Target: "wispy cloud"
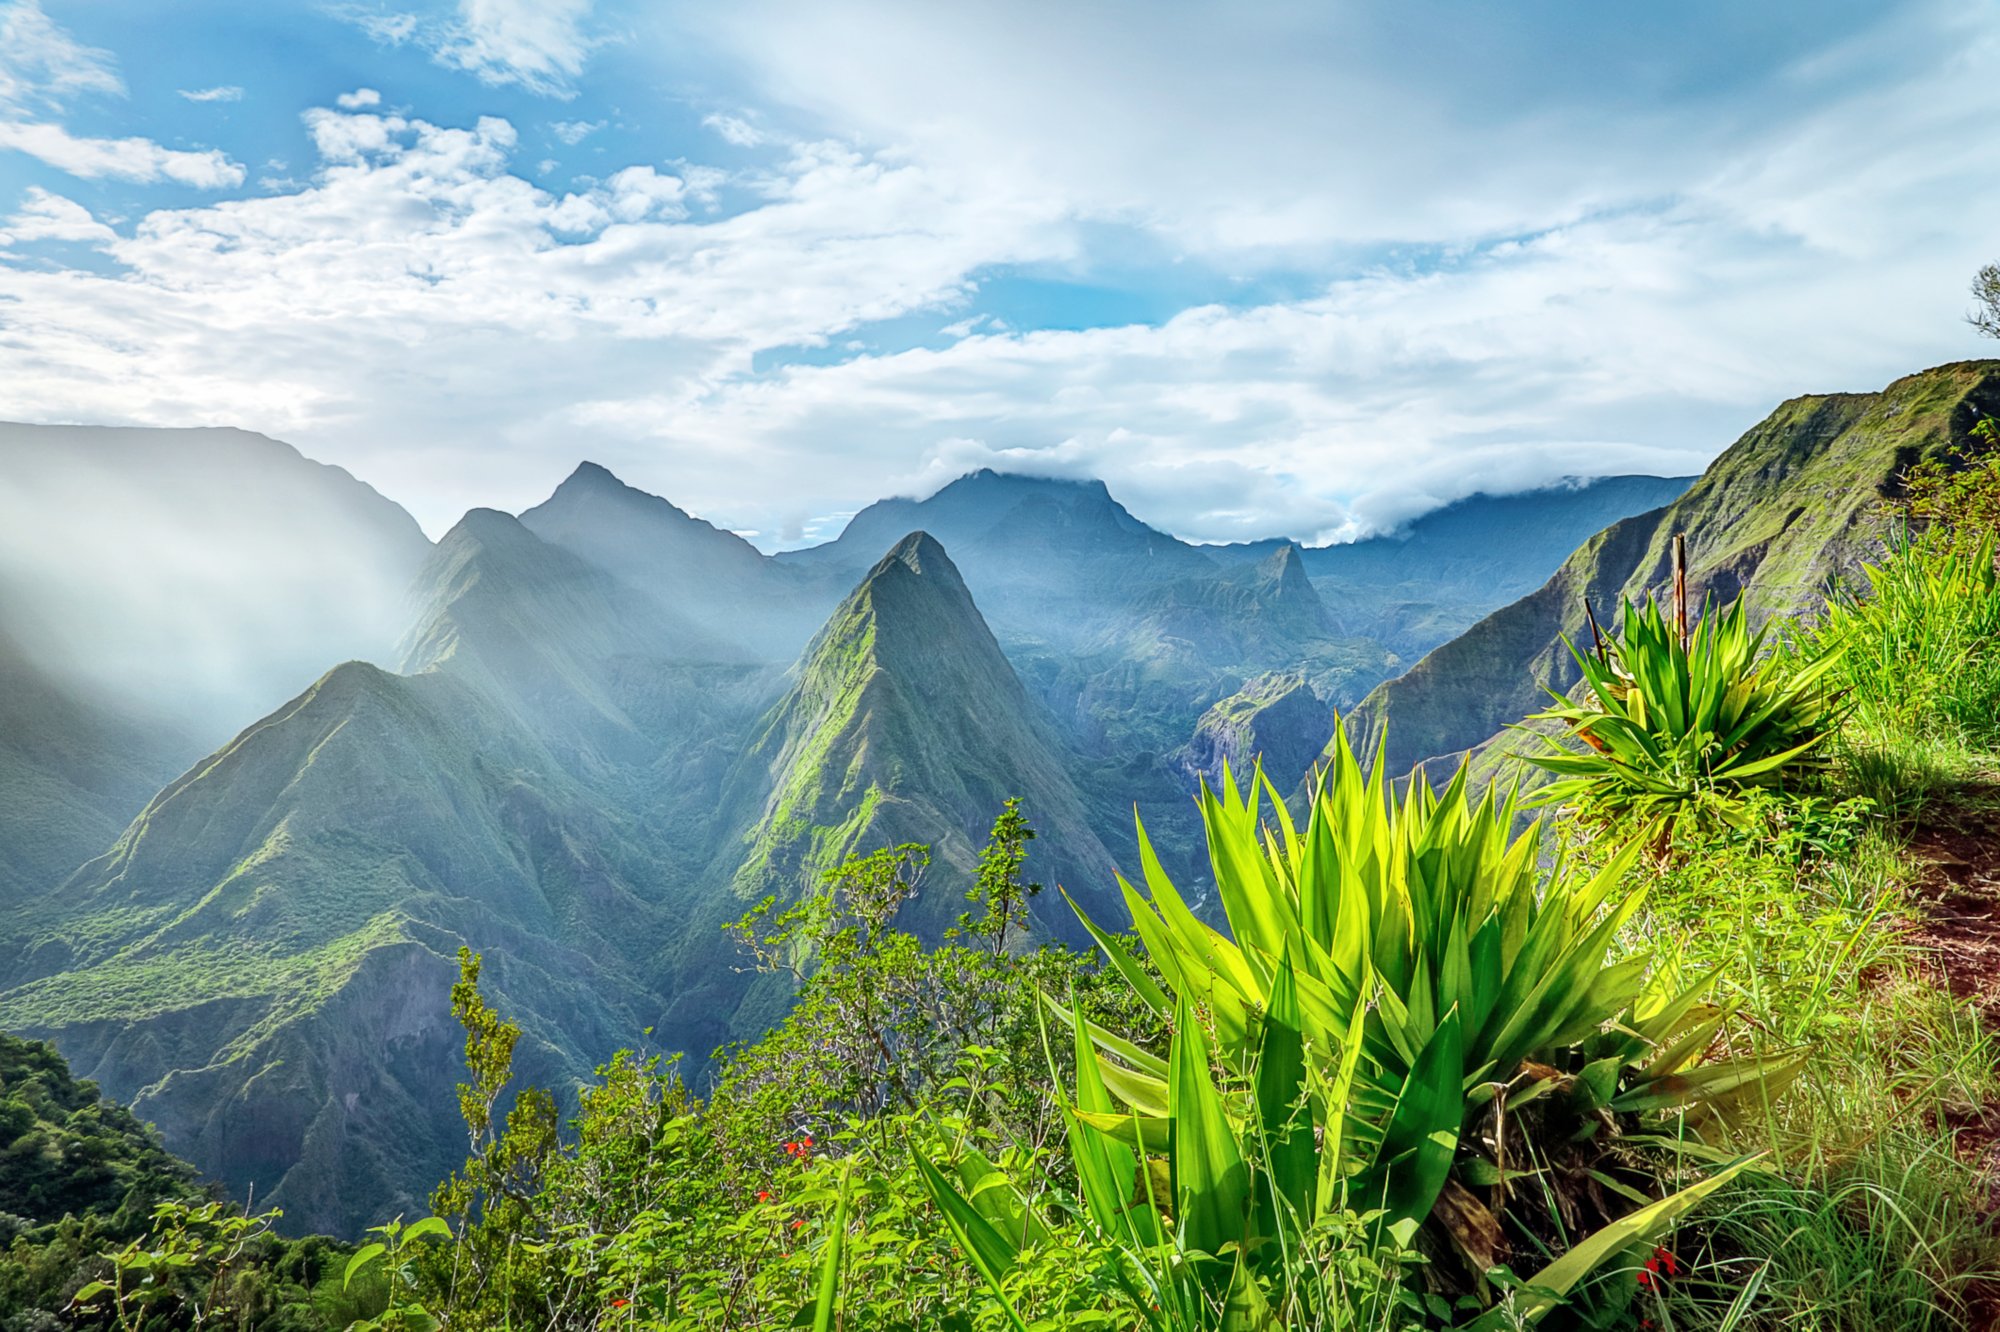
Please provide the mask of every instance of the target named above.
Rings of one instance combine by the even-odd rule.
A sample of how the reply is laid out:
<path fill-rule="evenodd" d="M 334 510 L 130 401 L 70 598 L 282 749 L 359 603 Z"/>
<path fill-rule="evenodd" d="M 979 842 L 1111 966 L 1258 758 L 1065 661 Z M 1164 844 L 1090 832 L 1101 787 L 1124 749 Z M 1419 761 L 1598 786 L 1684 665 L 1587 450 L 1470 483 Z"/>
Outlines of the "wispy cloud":
<path fill-rule="evenodd" d="M 150 139 L 135 137 L 116 139 L 78 137 L 57 124 L 29 122 L 0 122 L 0 147 L 21 151 L 69 174 L 85 179 L 106 177 L 142 183 L 169 180 L 202 189 L 218 189 L 242 185 L 246 169 L 218 150 L 185 151 L 167 148 Z"/>
<path fill-rule="evenodd" d="M 720 113 L 714 113 L 704 117 L 703 124 L 713 130 L 728 143 L 741 147 L 753 147 L 762 144 L 766 138 L 763 132 L 742 117 Z"/>
<path fill-rule="evenodd" d="M 427 50 L 437 64 L 465 71 L 489 86 L 518 86 L 536 94 L 566 100 L 576 96 L 576 82 L 597 42 L 585 31 L 595 0 L 459 0 L 449 17 L 433 17 L 402 11 L 386 11 L 356 3 L 336 4 L 327 12 L 357 27 L 374 40 L 386 46 L 414 45 Z"/>
<path fill-rule="evenodd" d="M 443 31 L 435 49 L 442 62 L 465 70 L 492 85 L 514 84 L 545 96 L 566 97 L 574 95 L 573 81 L 581 72 L 593 44 L 583 30 L 592 7 L 592 0 L 459 0 L 457 20 Z"/>
<path fill-rule="evenodd" d="M 112 229 L 98 221 L 88 210 L 73 201 L 37 187 L 29 187 L 21 206 L 14 215 L 6 220 L 4 231 L 0 231 L 0 248 L 13 243 L 51 240 L 101 245 L 114 241 L 116 237 Z"/>
<path fill-rule="evenodd" d="M 125 90 L 110 52 L 81 45 L 47 17 L 38 0 L 17 0 L 0 6 L 0 114 L 20 115 L 59 109 L 78 96 L 91 93 L 120 96 Z"/>
<path fill-rule="evenodd" d="M 125 88 L 109 52 L 83 46 L 49 19 L 36 0 L 18 0 L 0 9 L 0 149 L 14 149 L 80 178 L 112 178 L 145 183 L 169 180 L 207 190 L 241 185 L 245 169 L 219 150 L 174 150 L 145 137 L 101 138 L 76 135 L 49 117 L 61 114 L 75 98 L 90 94 L 124 96 Z M 191 100 L 222 100 L 207 94 L 191 96 Z M 239 90 L 214 89 L 215 94 Z"/>
<path fill-rule="evenodd" d="M 602 120 L 592 121 L 577 120 L 550 122 L 549 129 L 552 135 L 566 145 L 574 146 L 590 135 L 603 128 L 607 122 Z"/>
<path fill-rule="evenodd" d="M 244 90 L 241 86 L 227 85 L 198 90 L 179 89 L 178 95 L 188 101 L 196 103 L 235 102 L 243 100 Z"/>
<path fill-rule="evenodd" d="M 381 94 L 374 88 L 362 87 L 346 93 L 340 94 L 336 97 L 336 102 L 339 107 L 349 110 L 358 110 L 378 106 L 381 102 Z"/>

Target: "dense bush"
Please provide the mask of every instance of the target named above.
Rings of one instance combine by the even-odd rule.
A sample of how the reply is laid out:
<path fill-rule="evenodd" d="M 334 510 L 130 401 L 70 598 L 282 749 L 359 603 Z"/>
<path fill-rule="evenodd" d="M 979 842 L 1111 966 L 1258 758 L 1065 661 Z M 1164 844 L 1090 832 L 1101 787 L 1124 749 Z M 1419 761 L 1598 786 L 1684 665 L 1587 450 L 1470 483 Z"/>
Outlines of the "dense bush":
<path fill-rule="evenodd" d="M 1627 605 L 1620 633 L 1586 653 L 1569 643 L 1587 691 L 1578 702 L 1557 695 L 1553 706 L 1529 720 L 1564 723 L 1583 749 L 1548 743 L 1555 752 L 1529 756 L 1529 761 L 1557 776 L 1538 797 L 1546 803 L 1567 805 L 1584 818 L 1614 828 L 1649 829 L 1656 849 L 1665 849 L 1680 828 L 1748 827 L 1754 823 L 1753 790 L 1806 787 L 1825 763 L 1824 747 L 1838 722 L 1843 703 L 1827 679 L 1839 662 L 1837 648 L 1803 658 L 1769 642 L 1766 630 L 1752 630 L 1742 600 L 1721 612 L 1709 607 L 1691 632 L 1650 597 L 1641 606 Z"/>
<path fill-rule="evenodd" d="M 1802 1062 L 1796 1051 L 1708 1063 L 1704 1057 L 1731 1014 L 1702 1000 L 1711 978 L 1683 985 L 1614 945 L 1641 898 L 1629 885 L 1633 850 L 1588 873 L 1538 866 L 1539 828 L 1516 832 L 1512 803 L 1468 797 L 1465 768 L 1441 796 L 1416 781 L 1401 798 L 1386 788 L 1381 763 L 1368 778 L 1341 736 L 1301 831 L 1267 782 L 1201 793 L 1214 879 L 1228 922 L 1227 934 L 1197 919 L 1155 858 L 1143 853 L 1145 896 L 1128 887 L 1133 927 L 1162 980 L 1138 970 L 1125 943 L 1090 925 L 1139 998 L 1174 1027 L 1165 1061 L 1075 1017 L 1079 1068 L 1070 1144 L 1090 1220 L 1102 1241 L 1120 1243 L 1140 1273 L 1138 1309 L 1160 1305 L 1160 1328 L 1338 1327 L 1361 1310 L 1363 1322 L 1450 1323 L 1501 1303 L 1494 1316 L 1515 1321 L 1545 1315 L 1597 1268 L 1647 1244 L 1738 1166 L 1675 1193 L 1679 1168 L 1646 1145 L 1670 1111 L 1675 1134 L 1772 1098 Z M 981 1249 L 976 1208 L 938 1189 L 973 1250 Z M 1348 1260 L 1330 1284 L 1323 1247 L 1332 1232 Z M 1421 1262 L 1421 1287 L 1390 1278 Z M 1510 1265 L 1526 1260 L 1540 1270 L 1516 1277 Z"/>

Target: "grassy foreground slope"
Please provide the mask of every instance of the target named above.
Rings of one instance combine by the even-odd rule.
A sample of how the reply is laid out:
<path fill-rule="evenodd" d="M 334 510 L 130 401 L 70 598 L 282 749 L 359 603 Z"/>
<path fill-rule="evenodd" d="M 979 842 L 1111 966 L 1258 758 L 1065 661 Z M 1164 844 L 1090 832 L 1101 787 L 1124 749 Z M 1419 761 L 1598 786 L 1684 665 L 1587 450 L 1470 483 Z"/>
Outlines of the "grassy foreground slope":
<path fill-rule="evenodd" d="M 1734 444 L 1673 505 L 1615 523 L 1585 543 L 1540 590 L 1494 613 L 1370 694 L 1346 721 L 1358 746 L 1370 753 L 1387 734 L 1387 761 L 1395 774 L 1427 758 L 1470 750 L 1540 706 L 1548 689 L 1567 690 L 1579 675 L 1560 638 L 1587 639 L 1586 599 L 1609 630 L 1622 599 L 1664 589 L 1671 576 L 1673 534 L 1687 533 L 1690 596 L 1745 597 L 1758 619 L 1816 607 L 1832 574 L 1850 572 L 1881 538 L 1885 521 L 1879 504 L 1909 465 L 1963 449 L 1975 422 L 2000 410 L 2000 361 L 1955 362 L 1900 379 L 1878 393 L 1814 395 L 1791 399 Z"/>

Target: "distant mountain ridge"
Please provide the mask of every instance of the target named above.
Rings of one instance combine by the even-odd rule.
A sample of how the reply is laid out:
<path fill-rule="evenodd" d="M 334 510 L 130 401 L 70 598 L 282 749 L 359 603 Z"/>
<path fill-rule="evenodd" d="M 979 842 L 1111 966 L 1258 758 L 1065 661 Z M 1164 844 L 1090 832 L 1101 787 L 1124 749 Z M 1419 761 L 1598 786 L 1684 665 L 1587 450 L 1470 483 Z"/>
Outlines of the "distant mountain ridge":
<path fill-rule="evenodd" d="M 670 615 L 705 624 L 718 639 L 736 642 L 760 659 L 791 662 L 852 580 L 833 570 L 814 574 L 774 561 L 741 538 L 690 515 L 664 499 L 630 487 L 597 464 L 585 462 L 546 501 L 521 513 L 520 521 L 529 531 L 605 570 L 654 601 Z"/>
<path fill-rule="evenodd" d="M 1206 765 L 1299 762 L 1323 742 L 1332 704 L 1351 702 L 1400 664 L 1383 644 L 1345 632 L 1351 615 L 1292 542 L 1224 560 L 1140 523 L 1100 485 L 974 473 L 928 499 L 872 505 L 828 548 L 775 558 L 588 463 L 521 517 L 475 509 L 433 546 L 387 501 L 267 440 L 229 435 L 278 478 L 259 523 L 224 531 L 224 557 L 250 567 L 241 532 L 278 549 L 278 600 L 299 609 L 354 585 L 371 605 L 311 641 L 334 658 L 204 758 L 120 719 L 40 665 L 0 657 L 0 718 L 35 715 L 48 727 L 0 735 L 0 792 L 25 792 L 0 834 L 0 1026 L 55 1039 L 79 1069 L 162 1125 L 170 1144 L 235 1189 L 286 1207 L 289 1225 L 346 1232 L 414 1207 L 462 1145 L 452 1115 L 457 1056 L 446 997 L 459 944 L 486 952 L 495 999 L 524 1024 L 523 1074 L 562 1087 L 649 1026 L 657 1043 L 701 1057 L 777 1017 L 789 996 L 738 972 L 719 928 L 765 892 L 792 900 L 844 855 L 905 838 L 932 844 L 937 866 L 907 920 L 933 937 L 963 909 L 960 885 L 1002 800 L 1018 794 L 1039 831 L 1028 872 L 1091 901 L 1136 857 L 1130 811 L 1140 803 L 1161 856 L 1199 895 L 1201 835 L 1186 794 Z M 223 630 L 254 636 L 268 624 L 255 597 L 224 603 Z M 1074 920 L 1052 893 L 1038 901 L 1039 932 L 1073 936 Z M 376 607 L 389 572 L 403 577 L 391 626 Z M 292 670 L 289 649 L 256 656 L 261 680 Z M 144 521 L 170 534 L 179 520 L 171 503 Z"/>

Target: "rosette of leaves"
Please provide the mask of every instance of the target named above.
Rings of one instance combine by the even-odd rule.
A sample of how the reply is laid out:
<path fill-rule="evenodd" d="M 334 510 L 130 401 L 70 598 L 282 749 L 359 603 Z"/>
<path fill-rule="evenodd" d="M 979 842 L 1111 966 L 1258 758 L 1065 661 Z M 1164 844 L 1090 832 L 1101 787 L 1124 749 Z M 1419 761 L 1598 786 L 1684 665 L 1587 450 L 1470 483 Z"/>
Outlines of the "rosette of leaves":
<path fill-rule="evenodd" d="M 1828 682 L 1841 657 L 1837 650 L 1801 659 L 1781 650 L 1766 651 L 1767 631 L 1751 629 L 1743 600 L 1718 615 L 1708 608 L 1691 634 L 1650 596 L 1642 605 L 1626 604 L 1622 632 L 1586 653 L 1564 639 L 1582 673 L 1585 688 L 1577 701 L 1554 694 L 1554 705 L 1528 720 L 1562 722 L 1581 750 L 1549 740 L 1553 752 L 1525 757 L 1557 778 L 1535 795 L 1538 803 L 1570 805 L 1590 821 L 1625 833 L 1647 830 L 1655 848 L 1665 847 L 1676 827 L 1751 829 L 1756 807 L 1743 794 L 1754 789 L 1791 789 L 1809 781 L 1826 766 L 1822 748 L 1837 727 L 1847 702 Z"/>
<path fill-rule="evenodd" d="M 1796 1049 L 1718 1061 L 1705 1057 L 1732 1014 L 1704 999 L 1713 976 L 1684 986 L 1644 955 L 1618 955 L 1613 942 L 1644 892 L 1627 886 L 1633 849 L 1594 872 L 1538 866 L 1539 827 L 1517 833 L 1514 801 L 1470 798 L 1464 768 L 1441 795 L 1417 781 L 1402 796 L 1385 787 L 1381 763 L 1366 777 L 1342 737 L 1301 831 L 1261 772 L 1245 793 L 1230 779 L 1199 797 L 1226 931 L 1196 916 L 1141 836 L 1142 886 L 1121 882 L 1133 927 L 1163 982 L 1139 967 L 1125 942 L 1086 917 L 1085 923 L 1143 1002 L 1173 1020 L 1172 1048 L 1164 1061 L 1050 1004 L 1074 1031 L 1078 1074 L 1069 1143 L 1091 1223 L 1125 1242 L 1152 1327 L 1341 1327 L 1333 1307 L 1369 1293 L 1365 1270 L 1330 1289 L 1314 1238 L 1346 1230 L 1349 1249 L 1381 1276 L 1374 1292 L 1421 1321 L 1538 1320 L 1605 1262 L 1648 1244 L 1747 1161 L 1675 1190 L 1656 1150 L 1669 1136 L 1685 1144 L 1701 1122 L 1767 1104 L 1804 1061 Z M 972 1249 L 1003 1273 L 1007 1246 L 982 1238 L 971 1207 L 939 1174 L 931 1191 Z M 1426 1263 L 1421 1294 L 1401 1276 L 1415 1254 Z M 1521 1280 L 1510 1265 L 1557 1255 Z"/>

